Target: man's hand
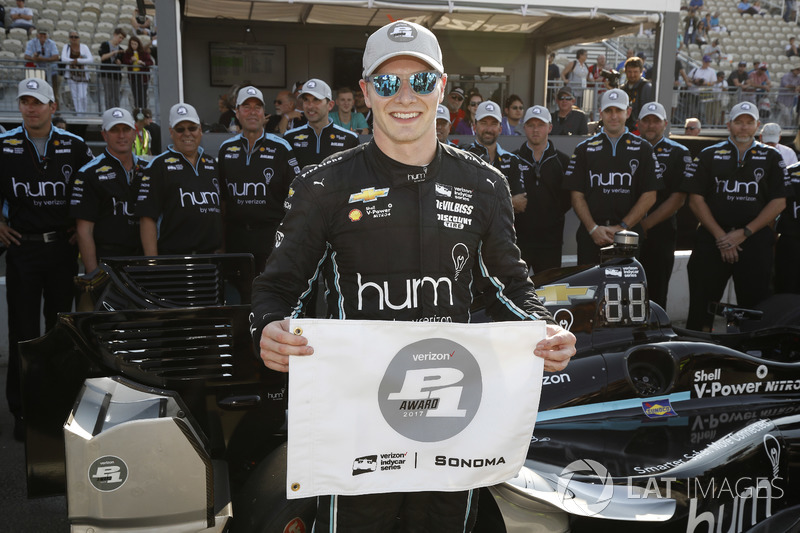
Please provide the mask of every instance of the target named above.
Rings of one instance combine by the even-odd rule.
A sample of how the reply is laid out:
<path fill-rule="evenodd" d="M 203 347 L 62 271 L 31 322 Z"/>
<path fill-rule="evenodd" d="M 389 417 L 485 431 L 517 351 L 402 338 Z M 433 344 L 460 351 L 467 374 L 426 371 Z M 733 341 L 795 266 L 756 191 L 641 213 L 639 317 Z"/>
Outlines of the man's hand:
<path fill-rule="evenodd" d="M 576 342 L 575 336 L 570 332 L 557 325 L 548 324 L 546 338 L 538 343 L 534 350 L 534 355 L 544 358 L 544 370 L 550 372 L 562 371 L 567 365 L 576 352 L 575 346 Z"/>
<path fill-rule="evenodd" d="M 294 335 L 289 330 L 289 319 L 271 322 L 264 327 L 259 344 L 260 348 L 260 356 L 266 367 L 281 372 L 289 372 L 289 356 L 311 355 L 315 352 L 308 344 L 308 339 L 300 335 Z"/>
<path fill-rule="evenodd" d="M 590 236 L 595 244 L 602 247 L 609 245 L 614 243 L 614 236 L 616 232 L 616 227 L 612 226 L 598 226 Z M 620 231 L 623 228 L 619 227 Z"/>
<path fill-rule="evenodd" d="M 7 247 L 10 247 L 11 244 L 20 245 L 20 241 L 18 240 L 22 235 L 11 227 L 4 221 L 0 223 L 0 242 Z"/>
<path fill-rule="evenodd" d="M 515 213 L 520 213 L 525 212 L 527 205 L 527 193 L 522 193 L 511 196 L 512 206 Z"/>

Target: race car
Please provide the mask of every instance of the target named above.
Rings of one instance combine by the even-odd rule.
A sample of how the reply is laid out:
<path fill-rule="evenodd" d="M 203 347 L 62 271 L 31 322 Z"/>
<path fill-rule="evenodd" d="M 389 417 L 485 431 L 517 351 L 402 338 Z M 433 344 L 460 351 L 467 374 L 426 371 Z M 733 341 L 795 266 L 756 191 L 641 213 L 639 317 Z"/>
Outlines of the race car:
<path fill-rule="evenodd" d="M 787 531 L 796 526 L 800 510 L 789 495 L 797 494 L 800 327 L 781 323 L 794 320 L 790 312 L 765 328 L 728 334 L 702 334 L 673 328 L 664 310 L 648 300 L 645 273 L 635 257 L 635 236 L 622 234 L 616 246 L 605 251 L 601 265 L 564 268 L 537 280 L 539 296 L 562 324 L 578 337 L 578 353 L 564 372 L 544 374 L 540 410 L 525 466 L 514 480 L 481 490 L 477 532 L 628 530 L 648 529 L 670 531 Z M 245 267 L 222 272 L 214 257 L 182 258 L 213 273 L 215 301 L 196 307 L 160 293 L 174 281 L 142 287 L 150 269 L 175 269 L 180 258 L 148 259 L 131 266 L 125 261 L 105 265 L 112 285 L 101 287 L 93 307 L 107 310 L 62 315 L 57 326 L 45 336 L 22 345 L 29 497 L 67 491 L 69 517 L 75 531 L 129 530 L 278 532 L 311 530 L 315 500 L 286 500 L 286 377 L 267 370 L 255 356 L 247 324 L 247 305 L 227 305 L 224 295 L 247 284 Z M 750 317 L 756 314 L 728 308 L 729 316 Z M 363 457 L 358 468 L 370 469 L 369 457 Z"/>

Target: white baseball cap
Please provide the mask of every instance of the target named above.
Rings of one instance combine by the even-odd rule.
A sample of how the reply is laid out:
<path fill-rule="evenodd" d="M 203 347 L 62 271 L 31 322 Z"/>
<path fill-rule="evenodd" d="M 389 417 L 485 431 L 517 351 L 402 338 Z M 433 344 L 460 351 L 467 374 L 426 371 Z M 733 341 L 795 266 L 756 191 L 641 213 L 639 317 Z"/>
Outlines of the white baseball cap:
<path fill-rule="evenodd" d="M 606 109 L 609 107 L 616 107 L 625 111 L 629 106 L 629 98 L 626 92 L 619 89 L 612 89 L 603 93 L 601 101 L 601 111 Z"/>
<path fill-rule="evenodd" d="M 302 87 L 299 96 L 307 93 L 321 100 L 324 99 L 332 100 L 332 92 L 328 84 L 321 80 L 317 79 L 309 79 Z"/>
<path fill-rule="evenodd" d="M 27 78 L 18 83 L 18 98 L 25 96 L 32 96 L 36 98 L 41 102 L 47 104 L 55 101 L 53 89 L 46 81 L 36 78 Z"/>
<path fill-rule="evenodd" d="M 548 109 L 544 107 L 539 105 L 535 105 L 527 109 L 523 120 L 523 124 L 527 123 L 531 119 L 537 119 L 543 122 L 550 124 L 552 123 L 552 119 L 551 114 Z"/>
<path fill-rule="evenodd" d="M 780 125 L 776 123 L 768 123 L 763 126 L 761 134 L 762 142 L 767 143 L 780 143 L 781 133 L 782 130 Z"/>
<path fill-rule="evenodd" d="M 664 106 L 658 102 L 651 102 L 644 105 L 640 111 L 638 119 L 642 119 L 649 115 L 653 115 L 657 116 L 660 120 L 665 121 L 667 116 Z"/>
<path fill-rule="evenodd" d="M 479 121 L 485 117 L 491 117 L 495 118 L 498 122 L 502 122 L 502 116 L 501 112 L 500 107 L 497 103 L 490 101 L 484 101 L 479 104 L 476 113 L 475 120 Z"/>
<path fill-rule="evenodd" d="M 435 70 L 440 73 L 444 73 L 441 48 L 436 37 L 430 30 L 416 23 L 401 20 L 386 25 L 376 31 L 368 38 L 362 62 L 364 79 L 369 76 L 383 63 L 390 58 L 402 55 L 416 57 L 426 62 Z"/>
<path fill-rule="evenodd" d="M 113 107 L 105 111 L 102 116 L 102 131 L 109 131 L 114 126 L 118 124 L 123 124 L 128 126 L 131 128 L 135 128 L 135 123 L 133 117 L 130 112 L 125 109 L 117 107 Z"/>
<path fill-rule="evenodd" d="M 443 105 L 440 104 L 437 106 L 436 119 L 441 119 L 446 120 L 449 124 L 451 122 L 449 109 Z"/>
<path fill-rule="evenodd" d="M 263 107 L 264 103 L 263 95 L 261 91 L 255 87 L 251 86 L 247 86 L 239 89 L 237 96 L 236 107 L 238 107 L 244 103 L 247 99 L 251 98 L 255 98 L 259 100 Z"/>
<path fill-rule="evenodd" d="M 187 121 L 194 122 L 200 126 L 201 122 L 198 114 L 194 107 L 188 104 L 183 103 L 179 103 L 172 106 L 169 113 L 169 124 L 170 128 L 174 128 L 174 126 L 183 121 Z"/>
<path fill-rule="evenodd" d="M 747 114 L 755 118 L 757 122 L 759 118 L 759 112 L 755 104 L 748 102 L 740 102 L 731 108 L 729 117 L 729 121 L 733 121 L 739 116 L 743 114 Z"/>

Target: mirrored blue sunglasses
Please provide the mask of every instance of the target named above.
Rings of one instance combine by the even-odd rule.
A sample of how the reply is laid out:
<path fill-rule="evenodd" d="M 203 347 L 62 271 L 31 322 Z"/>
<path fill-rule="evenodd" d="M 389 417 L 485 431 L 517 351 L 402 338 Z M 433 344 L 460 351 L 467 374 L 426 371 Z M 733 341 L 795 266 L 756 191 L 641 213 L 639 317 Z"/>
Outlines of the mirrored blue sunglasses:
<path fill-rule="evenodd" d="M 365 79 L 372 83 L 377 94 L 383 97 L 390 97 L 395 95 L 400 89 L 402 82 L 402 78 L 394 74 L 380 74 L 369 76 Z M 441 73 L 433 71 L 414 73 L 407 78 L 410 86 L 414 92 L 420 95 L 426 95 L 432 93 L 436 87 L 437 81 L 442 77 Z"/>

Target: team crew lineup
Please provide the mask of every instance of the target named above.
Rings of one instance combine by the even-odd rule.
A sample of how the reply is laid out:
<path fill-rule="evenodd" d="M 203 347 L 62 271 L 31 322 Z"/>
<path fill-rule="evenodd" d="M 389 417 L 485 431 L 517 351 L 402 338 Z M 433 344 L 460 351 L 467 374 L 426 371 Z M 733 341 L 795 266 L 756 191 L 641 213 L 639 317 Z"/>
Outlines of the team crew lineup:
<path fill-rule="evenodd" d="M 423 27 L 400 20 L 370 35 L 364 57 L 363 76 L 353 102 L 368 109 L 373 138 L 359 145 L 358 133 L 335 124 L 333 90 L 321 78 L 308 79 L 297 92 L 302 125 L 277 136 L 265 128 L 265 99 L 258 87 L 246 86 L 238 90 L 234 112 L 242 131 L 223 142 L 215 159 L 203 152 L 201 119 L 192 104 L 179 102 L 169 110 L 170 146 L 146 159 L 136 155 L 139 124 L 127 110 L 111 106 L 102 116 L 103 151 L 95 158 L 82 138 L 52 126 L 53 90 L 44 80 L 24 79 L 17 90 L 22 126 L 0 135 L 0 244 L 7 248 L 10 358 L 7 389 L 8 406 L 22 428 L 18 343 L 41 335 L 39 302 L 44 299 L 45 328 L 52 328 L 58 312 L 71 310 L 78 257 L 90 275 L 107 256 L 252 253 L 258 275 L 253 285 L 252 334 L 262 361 L 271 370 L 287 372 L 289 358 L 313 354 L 305 339 L 287 332 L 287 317 L 313 316 L 317 282 L 325 285 L 325 318 L 345 319 L 470 322 L 470 306 L 477 294 L 489 295 L 487 312 L 493 320 L 546 320 L 547 338 L 535 350 L 549 372 L 563 369 L 574 353 L 574 336 L 557 325 L 535 292 L 531 276 L 561 266 L 565 213 L 572 207 L 581 222 L 576 233 L 578 264 L 594 265 L 619 230 L 634 230 L 641 236 L 639 258 L 647 274 L 649 299 L 665 308 L 677 237 L 676 212 L 687 200 L 699 223 L 689 267 L 690 306 L 687 328 L 707 331 L 713 326 L 707 303 L 720 300 L 729 277 L 733 277 L 739 305 L 753 307 L 770 294 L 774 266 L 776 291 L 800 292 L 796 265 L 800 259 L 800 167 L 786 169 L 777 150 L 757 141 L 759 109 L 746 101 L 731 109 L 728 140 L 704 150 L 697 158 L 666 136 L 667 112 L 660 103 L 648 101 L 646 85 L 604 91 L 601 101 L 602 130 L 579 143 L 570 157 L 556 149 L 550 137 L 565 121 L 587 122 L 572 109 L 573 92 L 562 88 L 558 116 L 541 105 L 527 108 L 518 127 L 526 137 L 516 150 L 499 145 L 504 122 L 501 104 L 488 100 L 473 107 L 475 141 L 460 148 L 446 137 L 459 119 L 448 102 L 464 101 L 464 88 L 449 86 L 436 37 Z M 357 532 L 363 523 L 390 525 L 397 518 L 425 524 L 433 500 L 441 530 L 467 531 L 475 518 L 476 494 L 431 494 L 424 502 L 396 495 L 320 499 L 318 527 Z M 373 508 L 376 514 L 364 516 L 361 507 Z M 774 227 L 782 236 L 776 247 Z"/>

